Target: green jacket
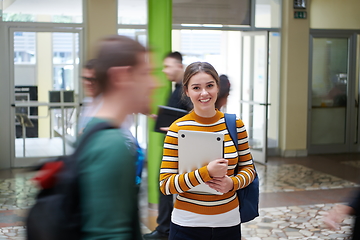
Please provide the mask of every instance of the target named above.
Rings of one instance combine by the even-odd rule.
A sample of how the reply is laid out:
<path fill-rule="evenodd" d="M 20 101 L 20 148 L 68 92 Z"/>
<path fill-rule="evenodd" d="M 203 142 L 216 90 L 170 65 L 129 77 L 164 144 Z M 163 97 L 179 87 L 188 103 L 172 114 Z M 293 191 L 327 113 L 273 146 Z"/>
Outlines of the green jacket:
<path fill-rule="evenodd" d="M 116 128 L 100 131 L 91 136 L 78 158 L 79 164 L 79 178 L 81 203 L 83 239 L 108 239 L 125 240 L 142 239 L 139 223 L 138 208 L 138 191 L 135 182 L 135 174 L 136 152 L 129 145 L 128 140 L 121 129 Z M 105 120 L 96 118 L 93 118 L 88 124 L 84 131 L 85 132 L 94 125 Z"/>

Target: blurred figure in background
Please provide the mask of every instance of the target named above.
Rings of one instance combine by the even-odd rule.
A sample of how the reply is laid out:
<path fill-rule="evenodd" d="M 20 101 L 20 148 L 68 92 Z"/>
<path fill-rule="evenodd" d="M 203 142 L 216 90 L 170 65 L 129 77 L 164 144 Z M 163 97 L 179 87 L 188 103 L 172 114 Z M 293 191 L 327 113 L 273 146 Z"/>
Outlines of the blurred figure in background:
<path fill-rule="evenodd" d="M 163 62 L 163 71 L 168 79 L 170 81 L 175 83 L 175 89 L 171 94 L 168 100 L 167 106 L 175 108 L 183 109 L 188 111 L 192 109 L 192 105 L 190 99 L 186 97 L 183 97 L 183 93 L 182 82 L 184 74 L 184 68 L 182 62 L 182 57 L 181 53 L 177 52 L 172 52 L 167 54 Z M 170 229 L 171 215 L 173 208 L 173 195 L 165 195 L 160 192 L 160 196 L 158 210 L 158 214 L 157 221 L 158 225 L 154 231 L 148 234 L 143 235 L 145 239 L 154 240 L 161 240 L 168 239 Z M 169 127 L 164 127 L 160 129 L 166 133 Z M 154 119 L 158 116 L 153 116 Z"/>
<path fill-rule="evenodd" d="M 216 109 L 221 110 L 222 107 L 226 105 L 230 90 L 230 82 L 227 76 L 223 74 L 219 76 L 219 88 L 220 88 L 217 99 L 215 103 L 215 108 L 218 108 Z"/>
<path fill-rule="evenodd" d="M 327 214 L 324 218 L 324 222 L 330 230 L 335 230 L 340 228 L 340 224 L 346 217 L 351 216 L 355 216 L 355 222 L 353 227 L 352 240 L 356 240 L 360 239 L 360 191 L 358 190 L 355 194 L 354 198 L 352 199 L 348 205 L 339 204 L 334 206 Z"/>
<path fill-rule="evenodd" d="M 168 79 L 170 81 L 175 83 L 175 88 L 168 100 L 167 106 L 181 109 L 191 111 L 192 107 L 191 101 L 187 97 L 183 97 L 182 81 L 184 74 L 184 67 L 182 61 L 183 59 L 181 53 L 176 51 L 170 53 L 165 57 L 163 62 L 164 66 L 163 71 Z"/>
<path fill-rule="evenodd" d="M 100 122 L 108 122 L 116 128 L 98 132 L 89 140 L 85 149 L 79 156 L 79 180 L 82 218 L 82 231 L 83 239 L 142 239 L 139 223 L 137 189 L 135 182 L 135 175 L 137 156 L 136 152 L 129 148 L 126 142 L 127 134 L 122 129 L 118 129 L 123 123 L 129 114 L 138 113 L 148 114 L 150 109 L 150 96 L 155 85 L 150 73 L 151 69 L 148 60 L 148 52 L 141 44 L 127 37 L 115 35 L 102 39 L 99 43 L 95 70 L 98 92 L 101 96 L 102 104 L 86 126 L 84 133 Z"/>
<path fill-rule="evenodd" d="M 81 134 L 91 117 L 94 113 L 94 109 L 96 112 L 96 106 L 98 102 L 99 104 L 98 98 L 96 98 L 98 91 L 97 85 L 95 77 L 95 71 L 96 59 L 91 59 L 86 62 L 86 63 L 83 68 L 81 77 L 84 91 L 85 95 L 85 97 L 82 102 L 82 106 L 80 111 L 78 125 L 78 133 Z"/>
<path fill-rule="evenodd" d="M 95 59 L 91 59 L 87 61 L 83 68 L 81 77 L 84 88 L 85 96 L 89 98 L 93 98 L 94 97 L 97 90 L 95 87 L 95 67 L 96 61 Z"/>

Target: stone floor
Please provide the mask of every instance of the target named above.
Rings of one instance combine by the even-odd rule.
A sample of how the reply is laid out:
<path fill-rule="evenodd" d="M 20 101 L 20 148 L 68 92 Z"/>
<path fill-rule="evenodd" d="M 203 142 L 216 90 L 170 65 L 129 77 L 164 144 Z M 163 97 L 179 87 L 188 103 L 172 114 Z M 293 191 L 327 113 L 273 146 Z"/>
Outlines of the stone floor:
<path fill-rule="evenodd" d="M 264 239 L 268 240 L 283 239 L 349 239 L 349 235 L 351 234 L 352 224 L 352 218 L 350 217 L 343 222 L 340 229 L 336 231 L 331 231 L 326 228 L 325 227 L 322 220 L 325 213 L 335 204 L 317 204 L 315 205 L 294 206 L 286 207 L 262 208 L 260 212 L 260 217 L 248 223 L 242 224 L 242 235 L 247 240 L 257 240 Z"/>
<path fill-rule="evenodd" d="M 345 154 L 341 155 L 322 155 L 299 158 L 270 158 L 267 165 L 256 164 L 260 180 L 260 216 L 254 220 L 242 225 L 243 238 L 247 240 L 304 239 L 348 239 L 352 230 L 353 217 L 349 217 L 341 224 L 341 228 L 336 231 L 331 231 L 325 228 L 322 219 L 325 213 L 336 204 L 343 203 L 351 193 L 359 187 L 358 182 L 360 174 L 360 154 Z M 26 230 L 24 226 L 27 210 L 33 203 L 37 190 L 29 180 L 33 174 L 21 169 L 0 171 L 0 239 L 25 239 Z M 140 204 L 142 224 L 142 232 L 147 233 L 156 227 L 157 210 L 148 208 L 146 188 L 146 168 L 142 187 Z"/>

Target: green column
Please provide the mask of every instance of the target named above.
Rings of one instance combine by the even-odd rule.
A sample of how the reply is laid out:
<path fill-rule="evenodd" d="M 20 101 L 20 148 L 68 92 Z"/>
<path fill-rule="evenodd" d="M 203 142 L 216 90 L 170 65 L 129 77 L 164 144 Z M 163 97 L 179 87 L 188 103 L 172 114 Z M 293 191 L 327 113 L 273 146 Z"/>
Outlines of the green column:
<path fill-rule="evenodd" d="M 171 84 L 162 72 L 164 56 L 171 51 L 171 41 L 172 19 L 172 0 L 148 0 L 148 38 L 149 46 L 152 52 L 152 59 L 154 63 L 154 74 L 157 79 L 160 86 L 155 92 L 152 99 L 152 113 L 157 114 L 157 105 L 166 105 L 169 94 L 171 90 Z M 148 125 L 148 145 L 147 149 L 148 167 L 148 200 L 149 204 L 157 204 L 159 200 L 159 172 L 162 155 L 164 137 L 165 135 L 161 133 L 153 132 L 155 121 L 149 118 Z"/>

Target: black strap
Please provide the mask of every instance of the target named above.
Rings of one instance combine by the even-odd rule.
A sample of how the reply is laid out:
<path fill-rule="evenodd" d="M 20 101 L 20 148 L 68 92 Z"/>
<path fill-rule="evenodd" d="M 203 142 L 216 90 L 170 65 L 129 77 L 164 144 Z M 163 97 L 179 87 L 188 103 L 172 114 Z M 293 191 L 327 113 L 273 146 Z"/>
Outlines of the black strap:
<path fill-rule="evenodd" d="M 115 127 L 108 122 L 100 122 L 94 126 L 88 131 L 85 132 L 83 136 L 81 136 L 81 138 L 78 144 L 74 153 L 72 154 L 75 156 L 80 152 L 85 145 L 85 144 L 90 137 L 92 135 L 97 132 L 101 130 L 109 129 L 113 129 L 117 127 Z"/>

